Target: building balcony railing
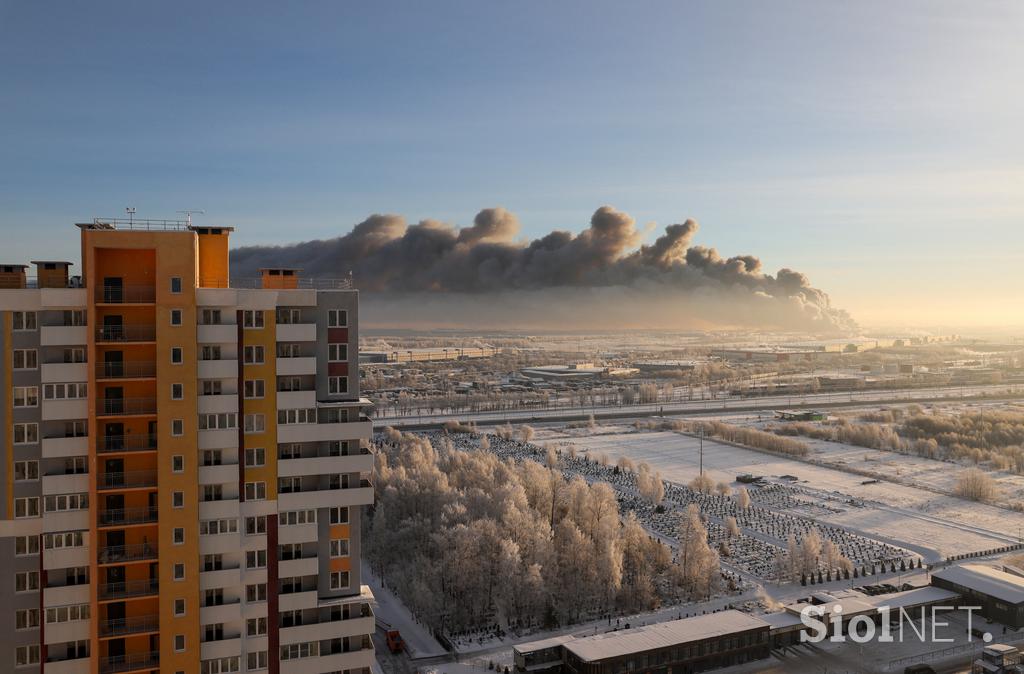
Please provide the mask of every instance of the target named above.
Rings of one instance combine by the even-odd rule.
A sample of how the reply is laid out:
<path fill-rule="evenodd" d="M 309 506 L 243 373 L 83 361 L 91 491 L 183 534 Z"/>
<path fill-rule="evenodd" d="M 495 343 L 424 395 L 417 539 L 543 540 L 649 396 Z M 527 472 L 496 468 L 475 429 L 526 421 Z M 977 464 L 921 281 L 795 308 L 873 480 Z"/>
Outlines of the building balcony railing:
<path fill-rule="evenodd" d="M 101 621 L 98 626 L 100 638 L 122 636 L 147 632 L 154 632 L 159 630 L 159 615 L 154 615 L 137 616 Z"/>
<path fill-rule="evenodd" d="M 142 324 L 129 324 L 125 325 L 118 325 L 104 326 L 97 328 L 96 337 L 97 342 L 114 342 L 118 343 L 129 342 L 146 342 L 155 340 L 156 331 L 154 325 Z"/>
<path fill-rule="evenodd" d="M 157 470 L 142 470 L 140 471 L 115 472 L 101 473 L 97 475 L 97 490 L 103 490 L 155 487 L 157 484 Z"/>
<path fill-rule="evenodd" d="M 142 561 L 157 558 L 157 546 L 147 543 L 138 544 L 111 546 L 101 547 L 98 551 L 98 563 L 103 564 L 112 564 L 137 561 Z"/>
<path fill-rule="evenodd" d="M 140 507 L 138 508 L 114 509 L 100 512 L 98 518 L 98 525 L 102 527 L 117 526 L 127 526 L 131 525 L 153 523 L 157 521 L 158 517 L 158 513 L 157 508 L 147 507 Z"/>
<path fill-rule="evenodd" d="M 153 415 L 155 415 L 157 410 L 157 398 L 116 398 L 112 399 L 104 399 L 97 402 L 97 416 Z"/>
<path fill-rule="evenodd" d="M 98 587 L 98 599 L 103 600 L 120 599 L 134 597 L 140 597 L 159 594 L 159 583 L 157 579 L 143 579 L 101 584 Z"/>
<path fill-rule="evenodd" d="M 155 450 L 157 447 L 157 438 L 155 434 L 128 434 L 126 435 L 110 435 L 99 438 L 97 442 L 97 452 L 102 453 L 125 452 Z"/>
<path fill-rule="evenodd" d="M 99 667 L 100 674 L 114 674 L 133 671 L 159 669 L 159 651 L 145 652 L 100 658 Z"/>
<path fill-rule="evenodd" d="M 96 379 L 147 378 L 156 377 L 156 363 L 149 361 L 125 361 L 123 362 L 108 362 L 97 365 L 96 370 Z"/>
<path fill-rule="evenodd" d="M 95 302 L 105 304 L 141 304 L 154 303 L 156 294 L 155 286 L 132 286 L 104 285 L 96 288 Z"/>

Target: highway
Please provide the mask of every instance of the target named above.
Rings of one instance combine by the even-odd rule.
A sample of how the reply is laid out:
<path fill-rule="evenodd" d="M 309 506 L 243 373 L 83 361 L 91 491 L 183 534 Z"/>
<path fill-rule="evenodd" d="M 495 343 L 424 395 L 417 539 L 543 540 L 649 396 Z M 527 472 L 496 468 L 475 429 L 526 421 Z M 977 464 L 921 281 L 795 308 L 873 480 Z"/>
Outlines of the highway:
<path fill-rule="evenodd" d="M 624 419 L 654 416 L 695 416 L 742 412 L 757 412 L 781 409 L 829 409 L 864 406 L 870 404 L 898 404 L 964 401 L 994 401 L 1017 400 L 1024 398 L 1024 387 L 1017 385 L 995 384 L 967 386 L 865 391 L 753 397 L 722 397 L 715 399 L 645 404 L 539 408 L 497 411 L 423 414 L 377 417 L 372 420 L 378 427 L 391 426 L 410 430 L 435 427 L 449 421 L 474 422 L 481 425 L 493 425 L 507 423 L 562 422 L 586 420 L 591 415 L 596 419 Z"/>

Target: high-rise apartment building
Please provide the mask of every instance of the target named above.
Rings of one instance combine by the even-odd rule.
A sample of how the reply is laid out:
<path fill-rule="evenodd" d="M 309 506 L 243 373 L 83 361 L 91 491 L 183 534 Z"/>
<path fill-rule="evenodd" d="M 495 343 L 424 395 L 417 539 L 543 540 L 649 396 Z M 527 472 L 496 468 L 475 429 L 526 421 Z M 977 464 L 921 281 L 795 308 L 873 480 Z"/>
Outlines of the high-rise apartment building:
<path fill-rule="evenodd" d="M 264 269 L 259 279 L 241 282 L 229 280 L 228 228 L 200 227 L 185 223 L 96 221 L 81 225 L 81 275 L 69 276 L 69 262 L 38 261 L 33 281 L 23 265 L 0 265 L 0 448 L 0 635 L 0 671 L 81 674 L 144 672 L 204 674 L 256 671 L 276 673 L 368 672 L 373 660 L 371 595 L 360 583 L 360 508 L 372 502 L 372 458 L 365 444 L 372 431 L 359 392 L 357 347 L 358 295 L 346 281 L 305 283 L 294 269 Z"/>

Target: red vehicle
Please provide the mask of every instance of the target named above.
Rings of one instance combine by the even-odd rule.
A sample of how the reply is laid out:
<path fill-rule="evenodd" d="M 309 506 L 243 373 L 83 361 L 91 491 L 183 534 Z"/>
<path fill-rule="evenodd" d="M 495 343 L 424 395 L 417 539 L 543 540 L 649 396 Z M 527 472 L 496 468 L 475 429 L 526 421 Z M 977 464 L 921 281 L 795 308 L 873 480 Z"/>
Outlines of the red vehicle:
<path fill-rule="evenodd" d="M 391 652 L 396 654 L 404 652 L 404 642 L 398 630 L 388 630 L 386 633 L 387 646 Z"/>

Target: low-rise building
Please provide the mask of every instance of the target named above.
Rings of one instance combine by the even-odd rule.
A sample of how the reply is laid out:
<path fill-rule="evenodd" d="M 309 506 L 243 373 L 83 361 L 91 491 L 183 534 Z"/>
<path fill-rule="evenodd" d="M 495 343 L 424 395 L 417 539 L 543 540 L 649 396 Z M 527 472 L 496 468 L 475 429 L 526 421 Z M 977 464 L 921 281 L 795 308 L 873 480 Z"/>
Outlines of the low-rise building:
<path fill-rule="evenodd" d="M 931 585 L 955 592 L 961 595 L 963 604 L 981 606 L 980 614 L 986 618 L 1017 629 L 1024 627 L 1024 578 L 993 567 L 980 564 L 962 564 L 948 567 L 932 573 Z"/>

